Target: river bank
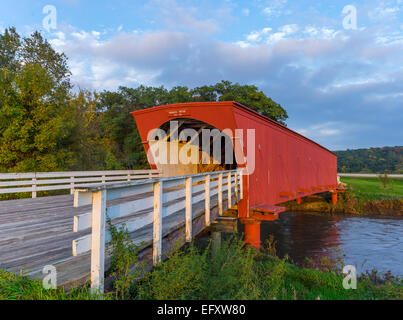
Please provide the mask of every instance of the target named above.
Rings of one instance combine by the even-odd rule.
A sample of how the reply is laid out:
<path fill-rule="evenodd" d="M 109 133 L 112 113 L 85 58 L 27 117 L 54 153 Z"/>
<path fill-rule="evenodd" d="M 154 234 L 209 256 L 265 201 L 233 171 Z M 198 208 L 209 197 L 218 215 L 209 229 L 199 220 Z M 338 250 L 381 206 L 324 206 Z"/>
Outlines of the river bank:
<path fill-rule="evenodd" d="M 330 202 L 330 195 L 322 194 L 324 195 L 313 195 L 304 198 L 302 203 L 298 205 L 295 201 L 291 201 L 284 204 L 288 211 L 309 212 L 318 212 L 328 214 L 348 214 L 373 216 L 377 215 L 396 216 L 403 216 L 403 199 L 386 199 L 368 200 L 357 198 L 348 191 L 338 195 L 338 201 L 337 205 L 332 205 Z"/>
<path fill-rule="evenodd" d="M 338 201 L 337 205 L 332 205 L 330 200 L 330 194 L 327 193 L 309 196 L 304 198 L 302 203 L 298 204 L 294 201 L 290 201 L 285 204 L 287 210 L 305 212 L 318 212 L 330 214 L 388 215 L 391 216 L 403 216 L 403 179 L 391 179 L 389 185 L 383 190 L 380 180 L 373 178 L 357 178 L 343 177 L 342 182 L 346 184 L 347 190 L 343 193 L 338 193 Z"/>

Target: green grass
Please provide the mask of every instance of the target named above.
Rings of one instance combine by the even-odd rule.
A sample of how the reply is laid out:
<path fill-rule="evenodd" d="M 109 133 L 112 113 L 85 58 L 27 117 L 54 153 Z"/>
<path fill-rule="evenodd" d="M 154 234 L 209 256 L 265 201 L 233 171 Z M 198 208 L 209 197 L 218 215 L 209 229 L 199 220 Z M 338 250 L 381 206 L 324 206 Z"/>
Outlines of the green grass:
<path fill-rule="evenodd" d="M 97 296 L 91 297 L 88 287 L 74 288 L 67 294 L 63 287 L 55 290 L 49 289 L 44 289 L 42 282 L 30 280 L 26 277 L 9 273 L 3 270 L 0 270 L 0 300 L 84 300 L 97 299 Z M 108 299 L 110 295 L 106 295 L 102 298 Z"/>
<path fill-rule="evenodd" d="M 342 287 L 343 278 L 339 267 L 325 259 L 322 264 L 317 264 L 313 267 L 297 267 L 285 259 L 281 259 L 276 256 L 271 246 L 262 252 L 258 252 L 253 248 L 245 248 L 241 239 L 233 238 L 222 242 L 221 246 L 213 250 L 208 246 L 204 248 L 198 248 L 192 244 L 185 249 L 172 251 L 169 255 L 169 259 L 163 262 L 146 275 L 141 280 L 131 284 L 129 292 L 125 299 L 147 300 L 152 299 L 185 300 L 216 299 L 232 300 L 236 299 L 281 300 L 313 299 L 330 300 L 403 299 L 403 281 L 394 277 L 380 278 L 376 281 L 367 276 L 363 276 L 357 280 L 357 290 L 347 290 Z M 92 299 L 87 288 L 79 288 L 67 293 L 62 289 L 54 290 L 45 290 L 40 282 L 28 280 L 27 278 L 0 271 L 0 300 L 85 300 Z M 121 299 L 120 295 L 110 292 L 102 299 Z"/>
<path fill-rule="evenodd" d="M 349 187 L 351 187 L 351 191 L 355 197 L 365 200 L 395 199 L 403 199 L 403 179 L 390 179 L 391 183 L 388 185 L 387 189 L 383 189 L 380 180 L 377 178 L 367 178 L 345 177 L 341 177 L 341 181 L 348 184 Z"/>

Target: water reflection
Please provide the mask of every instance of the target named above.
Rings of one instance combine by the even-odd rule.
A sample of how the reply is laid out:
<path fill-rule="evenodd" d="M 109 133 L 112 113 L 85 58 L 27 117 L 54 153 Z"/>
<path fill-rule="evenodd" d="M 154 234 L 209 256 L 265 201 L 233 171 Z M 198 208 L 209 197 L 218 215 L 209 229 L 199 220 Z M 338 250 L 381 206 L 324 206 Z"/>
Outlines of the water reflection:
<path fill-rule="evenodd" d="M 403 275 L 403 218 L 376 218 L 341 216 L 328 216 L 316 214 L 286 212 L 281 214 L 280 219 L 274 222 L 263 222 L 261 226 L 261 238 L 263 242 L 272 234 L 276 241 L 277 254 L 282 257 L 287 253 L 295 263 L 300 264 L 308 257 L 318 262 L 323 257 L 336 258 L 336 255 L 342 254 L 345 264 L 355 264 L 359 272 L 375 268 L 382 273 L 391 270 L 394 275 Z"/>

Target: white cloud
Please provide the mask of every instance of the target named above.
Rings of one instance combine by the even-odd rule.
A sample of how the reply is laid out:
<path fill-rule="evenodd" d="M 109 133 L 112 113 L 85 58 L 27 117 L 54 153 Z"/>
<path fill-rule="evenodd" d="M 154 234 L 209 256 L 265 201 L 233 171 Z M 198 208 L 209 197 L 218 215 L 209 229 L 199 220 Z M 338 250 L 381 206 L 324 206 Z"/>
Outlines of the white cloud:
<path fill-rule="evenodd" d="M 402 10 L 401 9 L 400 7 L 396 6 L 391 6 L 391 2 L 385 2 L 381 1 L 378 6 L 373 9 L 368 11 L 368 16 L 371 20 L 376 21 L 384 21 L 388 20 L 388 22 L 393 19 L 397 19 L 397 13 Z M 396 3 L 400 5 L 400 2 Z"/>
<path fill-rule="evenodd" d="M 324 27 L 319 28 L 312 26 L 306 26 L 302 31 L 297 24 L 287 24 L 289 25 L 284 25 L 278 28 L 276 32 L 272 33 L 272 28 L 267 27 L 260 30 L 253 31 L 246 36 L 244 40 L 236 42 L 243 47 L 255 45 L 259 44 L 264 43 L 271 45 L 285 39 L 300 39 L 298 40 L 307 39 L 332 39 L 341 33 L 340 32 L 330 28 Z"/>
<path fill-rule="evenodd" d="M 279 28 L 280 31 L 287 35 L 290 34 L 292 34 L 298 31 L 299 28 L 298 27 L 296 24 L 288 24 L 290 25 L 285 25 Z"/>
<path fill-rule="evenodd" d="M 265 28 L 261 29 L 263 30 L 255 31 L 251 32 L 248 36 L 247 34 L 246 40 L 250 42 L 257 42 L 262 40 L 262 36 L 263 37 L 269 33 L 272 29 L 272 28 L 267 27 Z"/>
<path fill-rule="evenodd" d="M 242 14 L 245 16 L 249 16 L 250 14 L 250 10 L 248 8 L 244 8 L 243 10 L 242 8 Z"/>
<path fill-rule="evenodd" d="M 294 24 L 286 24 L 274 30 L 268 27 L 253 31 L 240 40 L 233 43 L 217 40 L 212 37 L 195 37 L 194 32 L 163 31 L 146 32 L 142 31 L 117 33 L 113 29 L 107 34 L 75 29 L 71 27 L 53 34 L 52 42 L 57 50 L 65 52 L 69 58 L 73 82 L 82 88 L 116 90 L 118 86 L 136 87 L 140 84 L 158 86 L 186 85 L 190 87 L 218 82 L 223 79 L 241 83 L 258 84 L 261 89 L 286 108 L 290 115 L 292 127 L 300 128 L 299 132 L 324 145 L 339 149 L 352 143 L 349 139 L 355 139 L 356 144 L 360 142 L 359 135 L 365 132 L 369 137 L 377 127 L 390 125 L 386 123 L 378 124 L 387 109 L 391 114 L 390 121 L 398 121 L 401 104 L 403 74 L 392 74 L 390 70 L 402 70 L 401 53 L 403 49 L 403 43 L 390 43 L 377 41 L 380 36 L 392 36 L 381 31 L 369 33 L 365 30 L 357 30 L 353 33 L 314 26 L 301 27 Z M 359 127 L 360 131 L 353 131 L 359 120 L 371 124 L 372 128 Z M 387 140 L 393 143 L 397 138 L 395 133 Z M 327 119 L 338 119 L 331 122 Z M 303 123 L 313 123 L 307 126 Z"/>
<path fill-rule="evenodd" d="M 180 5 L 174 0 L 165 0 L 161 1 L 154 1 L 157 5 L 158 9 L 158 13 L 161 17 L 167 27 L 174 30 L 183 30 L 197 32 L 200 34 L 208 34 L 216 32 L 220 29 L 219 24 L 216 20 L 211 18 L 206 18 L 208 19 L 198 17 L 198 13 L 199 11 L 197 7 L 185 7 Z"/>
<path fill-rule="evenodd" d="M 59 38 L 57 39 L 64 40 L 66 39 L 65 33 L 61 31 L 57 32 L 55 32 L 54 35 L 55 35 Z"/>
<path fill-rule="evenodd" d="M 361 35 L 359 29 L 355 39 L 343 33 L 327 38 L 322 28 L 310 29 L 301 29 L 294 25 L 281 26 L 274 34 L 268 27 L 251 33 L 243 40 L 232 43 L 203 38 L 197 38 L 183 32 L 144 32 L 112 34 L 113 36 L 95 34 L 81 30 L 63 30 L 63 34 L 54 34 L 54 41 L 57 49 L 66 53 L 69 58 L 73 83 L 83 88 L 102 90 L 116 90 L 118 86 L 136 87 L 141 84 L 154 86 L 163 85 L 169 86 L 180 85 L 194 86 L 217 82 L 223 79 L 256 84 L 284 106 L 293 118 L 316 124 L 308 127 L 296 125 L 300 132 L 320 143 L 342 146 L 343 140 L 335 141 L 340 137 L 345 137 L 347 133 L 339 123 L 329 123 L 322 120 L 332 118 L 330 111 L 346 108 L 346 101 L 355 107 L 377 103 L 388 101 L 389 108 L 396 110 L 397 101 L 401 101 L 402 89 L 398 85 L 403 79 L 403 75 L 395 80 L 386 74 L 385 79 L 374 77 L 375 74 L 384 74 L 385 67 L 389 65 L 403 67 L 399 57 L 403 44 L 390 46 L 374 42 L 375 36 L 369 36 L 366 32 Z M 309 119 L 296 108 L 300 104 L 314 108 L 317 119 Z M 266 40 L 277 35 L 283 41 L 275 41 L 267 46 Z M 346 67 L 332 66 L 334 61 L 345 61 Z M 369 101 L 365 99 L 372 94 L 374 98 Z M 369 83 L 365 83 L 365 79 L 374 79 Z M 331 107 L 328 101 L 333 101 Z"/>
<path fill-rule="evenodd" d="M 251 46 L 252 45 L 248 42 L 244 41 L 236 41 L 238 42 L 234 42 L 234 44 L 242 48 L 246 48 Z"/>
<path fill-rule="evenodd" d="M 283 9 L 287 2 L 287 0 L 274 0 L 272 1 L 271 1 L 269 6 L 268 6 L 263 9 L 263 13 L 270 18 L 274 16 L 279 16 L 283 13 Z M 286 10 L 285 14 L 289 14 L 291 13 L 290 10 Z"/>
<path fill-rule="evenodd" d="M 84 31 L 79 31 L 81 32 L 73 32 L 71 35 L 77 39 L 80 40 L 84 40 L 91 37 L 90 35 L 91 34 Z"/>
<path fill-rule="evenodd" d="M 271 16 L 273 13 L 273 9 L 269 7 L 266 7 L 266 9 L 265 7 L 263 11 L 266 15 Z"/>
<path fill-rule="evenodd" d="M 92 31 L 91 34 L 97 39 L 100 37 L 101 33 L 97 31 Z"/>
<path fill-rule="evenodd" d="M 283 39 L 286 35 L 286 33 L 282 32 L 277 32 L 269 36 L 268 40 L 267 38 L 267 43 L 269 44 L 277 42 Z"/>
<path fill-rule="evenodd" d="M 346 130 L 345 129 L 342 123 L 336 122 L 324 122 L 326 123 L 322 123 L 311 125 L 305 128 L 297 129 L 295 131 L 315 141 L 322 143 L 324 139 L 326 139 L 330 137 L 331 136 L 336 136 L 342 134 L 342 129 Z"/>

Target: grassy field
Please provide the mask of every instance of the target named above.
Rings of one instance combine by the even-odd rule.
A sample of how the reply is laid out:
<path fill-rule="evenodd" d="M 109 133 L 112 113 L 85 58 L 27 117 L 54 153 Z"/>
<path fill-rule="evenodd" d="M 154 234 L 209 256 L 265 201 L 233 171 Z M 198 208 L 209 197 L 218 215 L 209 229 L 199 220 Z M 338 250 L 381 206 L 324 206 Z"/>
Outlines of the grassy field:
<path fill-rule="evenodd" d="M 403 282 L 392 277 L 372 279 L 370 275 L 358 278 L 356 290 L 346 290 L 343 286 L 343 277 L 337 264 L 324 259 L 322 264 L 314 267 L 297 267 L 285 259 L 279 259 L 275 254 L 272 246 L 268 246 L 263 252 L 259 252 L 252 248 L 245 248 L 241 239 L 226 240 L 216 251 L 209 248 L 197 248 L 192 245 L 186 249 L 173 251 L 167 260 L 147 274 L 142 280 L 126 287 L 125 291 L 120 293 L 110 292 L 103 299 L 170 299 L 174 300 L 225 299 L 231 300 L 236 299 L 288 300 L 311 299 L 331 300 L 348 299 L 403 299 Z M 4 272 L 0 272 L 0 299 L 64 299 L 83 300 L 91 298 L 87 289 L 78 289 L 68 295 L 62 290 L 44 290 L 40 282 L 31 281 L 19 276 L 14 276 Z"/>
<path fill-rule="evenodd" d="M 388 189 L 383 189 L 380 180 L 377 178 L 367 178 L 345 177 L 341 177 L 341 181 L 348 184 L 352 192 L 357 198 L 367 200 L 394 199 L 403 199 L 403 179 L 390 179 L 390 183 L 387 188 Z"/>

